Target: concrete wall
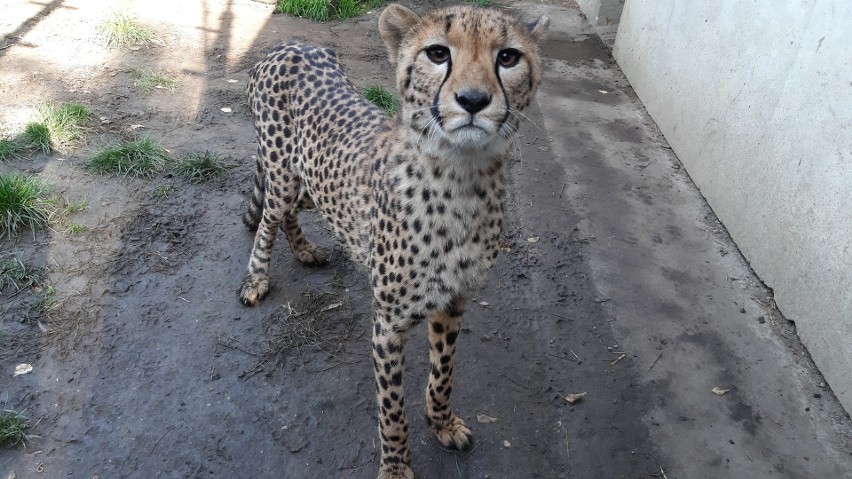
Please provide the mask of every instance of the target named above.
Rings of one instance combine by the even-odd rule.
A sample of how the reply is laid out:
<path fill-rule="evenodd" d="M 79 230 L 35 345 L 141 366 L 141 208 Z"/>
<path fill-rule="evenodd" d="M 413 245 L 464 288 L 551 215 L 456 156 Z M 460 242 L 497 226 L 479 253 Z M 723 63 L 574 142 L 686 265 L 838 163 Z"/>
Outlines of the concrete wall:
<path fill-rule="evenodd" d="M 618 24 L 625 0 L 576 0 L 582 12 L 593 26 Z"/>
<path fill-rule="evenodd" d="M 639 96 L 684 165 L 759 276 L 775 291 L 776 302 L 783 313 L 797 324 L 799 335 L 847 411 L 852 411 L 852 26 L 852 3 L 848 0 L 780 0 L 773 2 L 750 0 L 711 2 L 663 0 L 628 0 L 622 13 L 613 54 Z"/>

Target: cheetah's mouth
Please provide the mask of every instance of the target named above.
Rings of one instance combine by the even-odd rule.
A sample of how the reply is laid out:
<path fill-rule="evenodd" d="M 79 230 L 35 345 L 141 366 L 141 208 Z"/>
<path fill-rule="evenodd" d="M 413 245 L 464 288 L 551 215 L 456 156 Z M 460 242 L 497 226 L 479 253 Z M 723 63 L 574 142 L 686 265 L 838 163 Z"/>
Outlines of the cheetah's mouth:
<path fill-rule="evenodd" d="M 451 142 L 460 146 L 477 147 L 484 146 L 489 143 L 494 139 L 494 133 L 488 125 L 483 125 L 481 121 L 477 122 L 475 118 L 471 118 L 469 122 L 459 125 L 454 128 L 447 130 L 448 138 Z"/>

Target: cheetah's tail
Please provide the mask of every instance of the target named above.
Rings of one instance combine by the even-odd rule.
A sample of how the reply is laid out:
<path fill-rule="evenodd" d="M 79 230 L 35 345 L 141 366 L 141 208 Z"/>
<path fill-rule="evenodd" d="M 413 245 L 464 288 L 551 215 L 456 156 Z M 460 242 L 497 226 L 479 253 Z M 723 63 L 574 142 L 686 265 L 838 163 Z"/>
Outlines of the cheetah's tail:
<path fill-rule="evenodd" d="M 264 178 L 261 156 L 258 153 L 258 159 L 256 165 L 256 171 L 254 179 L 254 187 L 252 197 L 247 210 L 242 219 L 247 228 L 251 231 L 256 231 L 259 225 L 262 216 L 264 199 L 265 195 Z"/>

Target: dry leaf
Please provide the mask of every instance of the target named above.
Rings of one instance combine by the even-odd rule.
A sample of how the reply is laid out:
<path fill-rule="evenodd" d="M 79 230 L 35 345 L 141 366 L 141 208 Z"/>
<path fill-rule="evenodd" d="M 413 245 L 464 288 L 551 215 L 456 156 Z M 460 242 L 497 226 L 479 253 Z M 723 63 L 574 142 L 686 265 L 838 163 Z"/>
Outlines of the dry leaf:
<path fill-rule="evenodd" d="M 511 443 L 507 440 L 504 440 L 503 442 L 503 446 L 506 448 L 510 448 L 511 447 Z"/>
<path fill-rule="evenodd" d="M 540 237 L 538 236 L 533 236 L 535 237 L 531 237 L 527 238 L 527 241 L 532 244 L 534 244 L 540 241 Z"/>
<path fill-rule="evenodd" d="M 565 400 L 570 404 L 574 404 L 581 400 L 587 393 L 588 392 L 584 392 L 580 393 L 574 394 L 569 394 L 565 396 Z"/>
<path fill-rule="evenodd" d="M 24 363 L 23 363 L 16 366 L 14 372 L 13 376 L 17 376 L 25 374 L 30 373 L 33 369 L 32 365 Z"/>
<path fill-rule="evenodd" d="M 723 389 L 718 387 L 714 387 L 712 390 L 713 393 L 718 396 L 721 396 L 727 393 L 731 389 Z"/>
<path fill-rule="evenodd" d="M 494 422 L 498 419 L 484 414 L 479 414 L 475 417 L 479 423 L 489 423 Z"/>

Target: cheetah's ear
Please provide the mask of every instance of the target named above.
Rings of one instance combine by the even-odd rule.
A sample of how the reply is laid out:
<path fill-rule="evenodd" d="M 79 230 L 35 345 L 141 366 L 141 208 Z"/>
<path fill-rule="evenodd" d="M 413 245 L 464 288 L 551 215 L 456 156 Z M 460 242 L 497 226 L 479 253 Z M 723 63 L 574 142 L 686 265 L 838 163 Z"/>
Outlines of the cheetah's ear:
<path fill-rule="evenodd" d="M 528 31 L 530 35 L 535 42 L 539 43 L 543 40 L 546 33 L 549 27 L 550 20 L 547 15 L 543 15 L 539 18 L 527 24 Z"/>
<path fill-rule="evenodd" d="M 405 7 L 398 4 L 390 4 L 382 13 L 379 18 L 379 28 L 381 36 L 387 47 L 389 59 L 392 64 L 396 64 L 398 50 L 403 38 L 406 34 L 420 19 L 417 14 Z"/>

